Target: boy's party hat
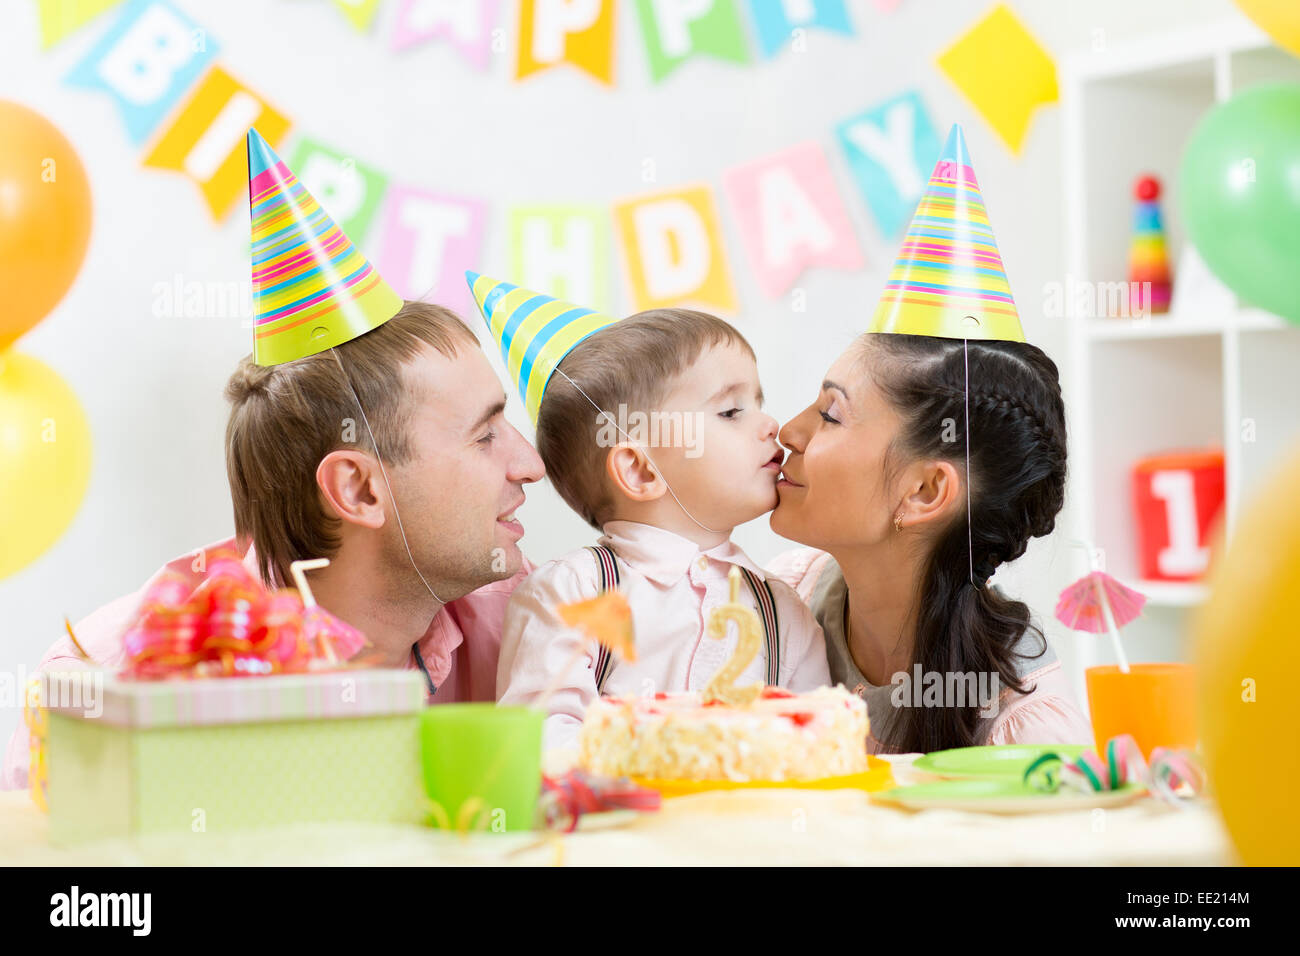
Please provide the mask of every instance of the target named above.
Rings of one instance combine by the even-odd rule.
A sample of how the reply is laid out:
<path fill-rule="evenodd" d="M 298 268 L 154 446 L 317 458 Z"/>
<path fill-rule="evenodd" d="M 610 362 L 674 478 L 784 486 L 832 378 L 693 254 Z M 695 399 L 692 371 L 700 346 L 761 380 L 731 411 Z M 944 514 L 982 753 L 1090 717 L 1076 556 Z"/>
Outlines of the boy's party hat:
<path fill-rule="evenodd" d="M 384 280 L 254 128 L 247 133 L 254 307 L 254 362 L 263 366 L 277 365 L 320 352 L 352 340 L 388 321 L 403 307 L 403 300 Z"/>
<path fill-rule="evenodd" d="M 1136 316 L 1168 313 L 1171 295 L 1171 278 L 1159 200 L 1161 182 L 1153 176 L 1142 176 L 1135 185 L 1135 211 L 1134 230 L 1129 252 L 1130 315 Z"/>
<path fill-rule="evenodd" d="M 960 126 L 954 124 L 914 215 L 868 331 L 970 339 L 1026 341 Z"/>
<path fill-rule="evenodd" d="M 466 278 L 476 302 L 493 336 L 499 344 L 509 373 L 515 380 L 531 421 L 536 424 L 544 391 L 554 370 L 570 351 L 586 337 L 616 322 L 615 318 L 467 270 Z"/>

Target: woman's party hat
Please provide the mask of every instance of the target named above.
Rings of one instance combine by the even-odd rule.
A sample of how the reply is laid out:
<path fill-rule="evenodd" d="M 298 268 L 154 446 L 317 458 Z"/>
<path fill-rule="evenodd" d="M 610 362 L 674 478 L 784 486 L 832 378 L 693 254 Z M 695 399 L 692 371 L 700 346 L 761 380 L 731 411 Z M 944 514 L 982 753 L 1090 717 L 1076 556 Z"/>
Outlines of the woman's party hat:
<path fill-rule="evenodd" d="M 574 347 L 590 335 L 616 322 L 615 318 L 473 272 L 466 272 L 466 278 L 476 302 L 493 336 L 499 344 L 509 373 L 516 382 L 531 420 L 535 426 L 546 385 L 557 366 Z"/>
<path fill-rule="evenodd" d="M 247 136 L 252 248 L 252 275 L 254 302 L 254 362 L 263 366 L 277 365 L 320 352 L 352 340 L 388 321 L 403 307 L 403 300 L 384 280 L 255 129 L 250 129 Z"/>
<path fill-rule="evenodd" d="M 960 125 L 954 125 L 920 200 L 870 327 L 869 332 L 901 333 L 964 339 L 1026 341 Z"/>

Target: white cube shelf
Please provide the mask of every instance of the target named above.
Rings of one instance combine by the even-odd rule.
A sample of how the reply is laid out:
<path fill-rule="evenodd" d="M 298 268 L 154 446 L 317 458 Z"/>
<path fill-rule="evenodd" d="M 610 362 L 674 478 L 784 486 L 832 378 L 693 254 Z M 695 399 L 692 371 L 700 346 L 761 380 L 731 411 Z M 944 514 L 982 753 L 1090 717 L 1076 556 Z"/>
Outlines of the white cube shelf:
<path fill-rule="evenodd" d="M 1067 294 L 1070 354 L 1066 367 L 1067 420 L 1070 431 L 1070 475 L 1067 505 L 1075 534 L 1104 550 L 1107 571 L 1149 596 L 1146 612 L 1123 631 L 1128 655 L 1132 660 L 1186 660 L 1189 619 L 1206 595 L 1204 584 L 1139 580 L 1130 475 L 1136 459 L 1159 452 L 1217 445 L 1225 454 L 1225 524 L 1230 534 L 1241 503 L 1300 436 L 1300 330 L 1274 316 L 1232 300 L 1217 306 L 1175 301 L 1177 313 L 1130 320 L 1079 313 Z M 1073 55 L 1061 63 L 1067 282 L 1126 282 L 1136 178 L 1149 171 L 1162 180 L 1161 205 L 1175 284 L 1186 239 L 1179 209 L 1178 167 L 1194 128 L 1207 111 L 1244 88 L 1266 82 L 1300 82 L 1300 60 L 1273 46 L 1267 35 L 1241 16 L 1207 28 L 1168 32 L 1120 46 L 1107 46 Z M 1074 678 L 1080 701 L 1086 704 L 1083 669 L 1113 660 L 1108 641 L 1081 634 L 1076 645 Z M 1077 572 L 1088 571 L 1087 557 L 1079 551 Z"/>

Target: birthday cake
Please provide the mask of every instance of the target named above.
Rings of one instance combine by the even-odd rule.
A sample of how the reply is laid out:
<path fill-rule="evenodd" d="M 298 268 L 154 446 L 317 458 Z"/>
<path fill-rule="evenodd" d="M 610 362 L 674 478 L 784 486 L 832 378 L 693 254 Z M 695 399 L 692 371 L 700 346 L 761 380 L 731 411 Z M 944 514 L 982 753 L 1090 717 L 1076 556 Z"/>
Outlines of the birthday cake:
<path fill-rule="evenodd" d="M 868 768 L 865 746 L 869 725 L 865 702 L 838 686 L 797 695 L 777 687 L 765 687 L 757 698 L 747 704 L 727 704 L 699 693 L 657 694 L 652 697 L 599 698 L 589 706 L 579 738 L 580 762 L 584 768 L 599 775 L 675 780 L 786 781 L 816 779 L 862 773 Z"/>

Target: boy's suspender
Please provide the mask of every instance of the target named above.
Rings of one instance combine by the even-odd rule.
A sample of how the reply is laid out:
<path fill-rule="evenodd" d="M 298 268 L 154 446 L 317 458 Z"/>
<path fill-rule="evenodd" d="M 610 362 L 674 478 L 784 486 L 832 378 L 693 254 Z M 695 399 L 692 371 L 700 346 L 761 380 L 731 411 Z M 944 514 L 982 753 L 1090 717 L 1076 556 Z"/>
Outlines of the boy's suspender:
<path fill-rule="evenodd" d="M 764 632 L 767 662 L 766 685 L 777 686 L 779 679 L 779 624 L 774 596 L 770 586 L 767 581 L 748 569 L 741 567 L 741 571 L 753 593 Z"/>
<path fill-rule="evenodd" d="M 770 686 L 776 686 L 779 680 L 779 623 L 774 596 L 770 584 L 750 570 L 742 567 L 741 571 L 753 594 L 764 631 L 767 666 L 765 681 Z M 620 579 L 615 555 L 610 548 L 598 545 L 589 547 L 595 557 L 600 577 L 600 589 L 601 593 L 619 585 Z M 602 644 L 598 648 L 594 671 L 598 693 L 603 694 L 605 683 L 612 668 L 612 660 L 609 650 Z"/>
<path fill-rule="evenodd" d="M 600 578 L 600 592 L 603 593 L 611 588 L 616 588 L 619 583 L 619 574 L 614 553 L 610 548 L 598 545 L 589 547 L 595 556 Z M 611 668 L 611 655 L 609 649 L 603 644 L 598 644 L 598 648 L 594 671 L 598 694 L 603 695 L 605 683 Z"/>

